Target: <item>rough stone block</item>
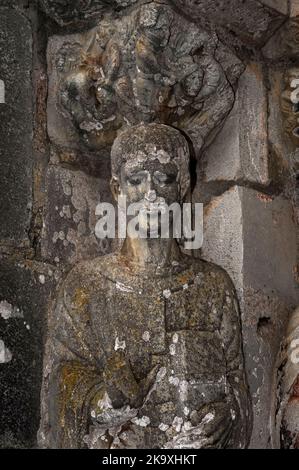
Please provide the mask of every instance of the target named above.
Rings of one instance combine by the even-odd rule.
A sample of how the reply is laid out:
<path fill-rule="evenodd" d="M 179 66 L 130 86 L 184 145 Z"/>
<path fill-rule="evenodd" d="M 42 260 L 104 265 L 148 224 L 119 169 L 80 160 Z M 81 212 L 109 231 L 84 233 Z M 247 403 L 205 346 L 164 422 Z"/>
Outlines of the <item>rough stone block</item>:
<path fill-rule="evenodd" d="M 1 165 L 0 188 L 0 238 L 7 243 L 24 244 L 28 241 L 27 233 L 30 217 L 30 212 L 32 201 L 31 188 L 32 166 L 32 85 L 31 81 L 32 61 L 32 35 L 29 21 L 15 10 L 0 8 L 0 78 L 5 84 L 5 104 L 0 104 L 0 153 Z"/>
<path fill-rule="evenodd" d="M 282 27 L 278 29 L 276 33 L 272 36 L 263 48 L 262 51 L 265 57 L 273 61 L 276 60 L 285 60 L 288 58 L 294 59 L 296 60 L 298 56 L 299 46 L 298 32 L 299 30 L 299 5 L 298 5 L 289 19 L 289 20 L 284 23 Z"/>
<path fill-rule="evenodd" d="M 210 0 L 171 0 L 175 7 L 181 10 L 184 14 L 196 19 L 202 19 L 203 17 L 212 18 L 214 22 L 228 27 L 246 40 L 258 44 L 265 42 L 271 35 L 276 28 L 282 23 L 287 12 L 285 6 L 287 0 L 266 0 L 262 2 L 255 0 L 227 0 L 224 2 L 214 2 Z M 116 0 L 110 2 L 98 0 L 88 2 L 82 12 L 83 6 L 79 10 L 75 8 L 73 0 L 65 1 L 63 5 L 55 0 L 40 0 L 40 4 L 48 15 L 56 20 L 58 24 L 84 27 L 89 24 L 92 24 L 100 18 L 101 13 L 107 12 L 112 9 L 119 10 L 138 2 L 135 0 L 128 0 L 124 2 Z"/>
<path fill-rule="evenodd" d="M 290 16 L 292 17 L 299 16 L 299 0 L 290 0 Z"/>
<path fill-rule="evenodd" d="M 36 445 L 36 435 L 39 423 L 40 405 L 40 391 L 42 371 L 43 336 L 46 317 L 47 300 L 57 280 L 57 272 L 50 265 L 29 261 L 19 261 L 15 259 L 1 258 L 0 279 L 0 401 L 1 405 L 0 422 L 0 448 L 21 447 L 29 448 Z"/>
<path fill-rule="evenodd" d="M 109 240 L 99 240 L 95 235 L 95 228 L 98 218 L 95 214 L 96 206 L 101 202 L 112 202 L 108 179 L 102 179 L 89 176 L 80 171 L 73 171 L 52 165 L 47 170 L 46 181 L 46 195 L 45 220 L 42 241 L 42 256 L 53 263 L 59 263 L 74 264 L 80 260 L 109 253 L 111 244 Z"/>
<path fill-rule="evenodd" d="M 204 182 L 223 181 L 242 181 L 267 185 L 269 181 L 268 166 L 268 130 L 267 121 L 268 115 L 267 96 L 262 69 L 257 63 L 251 63 L 240 79 L 234 107 L 227 119 L 223 128 L 206 152 L 203 162 Z"/>
<path fill-rule="evenodd" d="M 192 15 L 192 18 L 200 18 L 205 17 L 212 18 L 214 22 L 224 26 L 235 32 L 240 37 L 245 40 L 259 45 L 264 43 L 272 35 L 275 30 L 284 21 L 285 17 L 279 9 L 274 10 L 271 4 L 271 8 L 263 2 L 252 0 L 227 0 L 224 2 L 212 2 L 209 0 L 172 0 L 176 5 L 183 8 L 185 13 Z"/>
<path fill-rule="evenodd" d="M 271 413 L 271 400 L 273 396 L 272 383 L 275 361 L 289 313 L 299 302 L 298 287 L 296 283 L 296 228 L 291 203 L 281 197 L 272 198 L 250 189 L 235 186 L 222 195 L 216 198 L 206 207 L 204 223 L 204 244 L 202 250 L 203 258 L 221 265 L 232 277 L 238 293 L 242 314 L 244 350 L 254 409 L 254 428 L 251 447 L 265 448 L 269 446 L 270 437 L 269 424 Z"/>
<path fill-rule="evenodd" d="M 275 10 L 284 15 L 288 15 L 288 6 L 289 0 L 261 0 L 260 4 L 261 3 L 264 4 L 264 5 L 274 9 Z M 294 0 L 291 0 L 291 2 L 294 1 Z"/>

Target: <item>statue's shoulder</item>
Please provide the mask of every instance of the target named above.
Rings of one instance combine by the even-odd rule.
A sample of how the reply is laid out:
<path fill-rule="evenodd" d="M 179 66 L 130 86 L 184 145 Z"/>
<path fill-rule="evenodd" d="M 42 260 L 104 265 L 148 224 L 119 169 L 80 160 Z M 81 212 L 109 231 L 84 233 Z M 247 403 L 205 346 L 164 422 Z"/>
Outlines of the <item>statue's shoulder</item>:
<path fill-rule="evenodd" d="M 228 273 L 223 268 L 216 264 L 197 258 L 192 258 L 192 268 L 194 272 L 195 276 L 201 278 L 207 282 L 212 286 L 218 290 L 223 291 L 228 291 L 231 293 L 235 293 L 235 288 L 233 283 Z"/>
<path fill-rule="evenodd" d="M 88 301 L 95 292 L 100 296 L 101 292 L 105 292 L 107 286 L 110 282 L 111 272 L 116 264 L 116 255 L 111 254 L 92 259 L 92 260 L 83 261 L 76 264 L 66 275 L 60 289 L 60 296 L 66 302 L 67 306 L 74 304 L 79 299 Z"/>

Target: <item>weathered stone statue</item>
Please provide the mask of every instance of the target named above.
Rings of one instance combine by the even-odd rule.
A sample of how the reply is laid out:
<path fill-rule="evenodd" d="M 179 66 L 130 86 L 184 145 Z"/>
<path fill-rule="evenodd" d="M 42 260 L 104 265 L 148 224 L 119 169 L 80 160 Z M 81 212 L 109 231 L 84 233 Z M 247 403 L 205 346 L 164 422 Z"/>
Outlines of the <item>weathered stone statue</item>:
<path fill-rule="evenodd" d="M 174 238 L 134 239 L 128 237 L 118 253 L 81 263 L 70 272 L 61 287 L 58 297 L 49 315 L 49 329 L 44 368 L 44 380 L 42 404 L 42 420 L 39 436 L 40 446 L 54 448 L 243 448 L 248 445 L 251 429 L 251 409 L 243 361 L 241 332 L 238 303 L 234 288 L 227 274 L 219 267 L 183 254 Z M 145 211 L 149 210 L 150 203 L 167 204 L 183 202 L 190 185 L 189 168 L 189 153 L 187 141 L 179 131 L 161 124 L 139 125 L 127 130 L 117 138 L 112 149 L 112 190 L 115 196 L 126 195 L 128 203 L 141 202 Z"/>

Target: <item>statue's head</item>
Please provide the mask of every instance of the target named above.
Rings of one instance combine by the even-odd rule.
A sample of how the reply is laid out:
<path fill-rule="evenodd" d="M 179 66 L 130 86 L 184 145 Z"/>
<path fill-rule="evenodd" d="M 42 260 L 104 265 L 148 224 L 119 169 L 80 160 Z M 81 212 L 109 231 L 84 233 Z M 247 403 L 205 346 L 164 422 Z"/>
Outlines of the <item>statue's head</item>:
<path fill-rule="evenodd" d="M 169 126 L 154 123 L 146 125 L 141 125 L 127 129 L 115 140 L 111 153 L 112 175 L 112 191 L 115 197 L 119 195 L 126 196 L 129 204 L 144 200 L 153 203 L 165 203 L 169 205 L 175 202 L 182 203 L 190 186 L 190 176 L 189 163 L 190 159 L 189 148 L 187 141 L 181 132 Z"/>

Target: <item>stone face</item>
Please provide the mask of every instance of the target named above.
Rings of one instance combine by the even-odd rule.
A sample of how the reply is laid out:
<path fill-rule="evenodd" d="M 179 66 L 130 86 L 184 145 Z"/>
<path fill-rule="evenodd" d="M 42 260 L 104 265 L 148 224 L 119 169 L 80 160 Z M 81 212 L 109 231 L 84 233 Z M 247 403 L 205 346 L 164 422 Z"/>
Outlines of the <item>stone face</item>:
<path fill-rule="evenodd" d="M 204 258 L 219 264 L 230 274 L 236 286 L 241 306 L 243 327 L 244 347 L 247 369 L 254 408 L 254 426 L 251 447 L 267 448 L 270 440 L 269 423 L 271 412 L 271 398 L 273 394 L 272 381 L 276 357 L 290 310 L 298 303 L 298 287 L 295 282 L 296 272 L 296 230 L 291 203 L 281 197 L 271 198 L 253 190 L 235 186 L 214 200 L 206 207 L 204 239 L 202 254 Z"/>
<path fill-rule="evenodd" d="M 56 282 L 57 274 L 53 268 L 42 263 L 17 260 L 12 261 L 7 258 L 1 257 L 0 292 L 0 400 L 1 404 L 0 425 L 0 447 L 31 447 L 36 445 L 36 434 L 39 422 L 39 399 L 41 379 L 43 348 L 43 338 L 46 310 L 49 294 Z"/>
<path fill-rule="evenodd" d="M 46 195 L 45 220 L 42 241 L 42 256 L 53 263 L 72 264 L 82 259 L 110 252 L 112 243 L 108 240 L 100 240 L 95 237 L 95 228 L 98 218 L 95 214 L 97 204 L 101 202 L 112 202 L 109 187 L 109 180 L 88 176 L 80 171 L 72 171 L 56 166 L 49 166 L 46 177 Z"/>
<path fill-rule="evenodd" d="M 0 156 L 1 160 L 0 193 L 0 238 L 7 243 L 18 244 L 24 244 L 28 242 L 27 232 L 29 224 L 32 199 L 31 189 L 32 167 L 32 89 L 31 76 L 32 66 L 32 53 L 31 49 L 32 35 L 29 21 L 17 11 L 0 8 L 0 79 L 4 81 L 5 89 L 5 104 L 0 104 Z"/>
<path fill-rule="evenodd" d="M 268 111 L 267 94 L 261 67 L 255 63 L 251 63 L 239 80 L 234 107 L 227 119 L 222 130 L 207 150 L 202 163 L 205 182 L 222 181 L 240 181 L 267 185 L 269 181 L 268 166 Z"/>

